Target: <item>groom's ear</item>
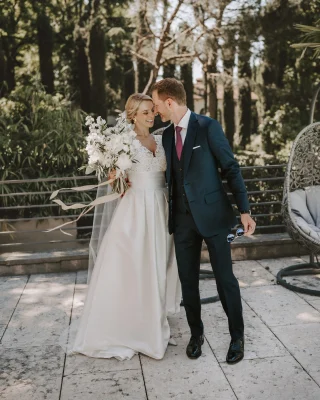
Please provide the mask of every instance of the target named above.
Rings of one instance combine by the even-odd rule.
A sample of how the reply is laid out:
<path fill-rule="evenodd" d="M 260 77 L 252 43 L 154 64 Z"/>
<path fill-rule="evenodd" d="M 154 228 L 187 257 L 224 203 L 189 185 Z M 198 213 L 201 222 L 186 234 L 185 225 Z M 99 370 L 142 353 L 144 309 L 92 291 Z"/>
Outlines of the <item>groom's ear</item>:
<path fill-rule="evenodd" d="M 171 98 L 167 98 L 165 101 L 165 102 L 169 108 L 171 108 L 173 104 L 173 100 Z"/>

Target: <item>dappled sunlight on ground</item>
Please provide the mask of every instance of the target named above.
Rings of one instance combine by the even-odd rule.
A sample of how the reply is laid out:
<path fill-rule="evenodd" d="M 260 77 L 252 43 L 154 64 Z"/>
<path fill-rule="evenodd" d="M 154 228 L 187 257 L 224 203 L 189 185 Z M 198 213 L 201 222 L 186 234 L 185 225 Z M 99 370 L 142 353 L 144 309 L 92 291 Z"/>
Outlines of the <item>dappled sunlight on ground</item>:
<path fill-rule="evenodd" d="M 122 399 L 124 394 L 131 400 L 143 400 L 147 391 L 149 400 L 181 399 L 186 400 L 204 399 L 235 400 L 259 399 L 261 394 L 269 393 L 272 400 L 318 400 L 320 396 L 320 369 L 315 366 L 315 360 L 320 359 L 320 305 L 320 298 L 297 294 L 277 285 L 275 281 L 275 271 L 283 267 L 304 261 L 295 257 L 283 259 L 234 262 L 234 271 L 241 288 L 245 325 L 245 356 L 241 364 L 234 366 L 226 365 L 225 358 L 230 339 L 226 317 L 220 302 L 202 305 L 202 316 L 205 332 L 205 340 L 202 357 L 197 361 L 186 359 L 185 350 L 190 334 L 183 306 L 180 313 L 169 318 L 172 336 L 178 346 L 169 346 L 163 360 L 157 361 L 141 355 L 125 363 L 116 360 L 95 359 L 79 355 L 65 356 L 66 342 L 74 337 L 87 292 L 86 273 L 43 274 L 27 276 L 0 278 L 0 335 L 2 335 L 0 347 L 1 377 L 4 383 L 0 392 L 0 398 L 7 400 L 55 400 Z M 215 279 L 200 280 L 201 298 L 215 296 L 217 292 Z M 299 284 L 320 286 L 320 274 L 315 277 L 298 277 Z M 120 397 L 114 397 L 116 384 Z M 201 267 L 211 269 L 210 264 Z M 288 388 L 283 396 L 283 387 Z"/>
<path fill-rule="evenodd" d="M 315 316 L 308 313 L 301 313 L 297 315 L 297 320 L 303 321 L 306 322 L 315 322 L 319 323 L 320 321 L 320 315 L 315 317 Z M 319 329 L 319 333 L 320 335 L 320 331 Z"/>

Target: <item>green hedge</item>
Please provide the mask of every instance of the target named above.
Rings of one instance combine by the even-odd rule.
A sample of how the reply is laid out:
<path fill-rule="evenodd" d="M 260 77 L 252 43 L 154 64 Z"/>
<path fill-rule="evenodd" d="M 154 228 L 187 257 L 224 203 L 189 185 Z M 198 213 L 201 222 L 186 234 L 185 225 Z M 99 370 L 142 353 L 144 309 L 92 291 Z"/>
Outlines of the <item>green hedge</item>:
<path fill-rule="evenodd" d="M 79 175 L 78 168 L 86 162 L 84 122 L 84 113 L 78 109 L 74 109 L 71 102 L 58 95 L 53 96 L 46 94 L 41 86 L 20 87 L 10 94 L 9 98 L 0 98 L 0 180 L 47 178 L 51 177 Z M 55 183 L 31 183 L 23 185 L 9 184 L 0 184 L 0 192 L 4 194 L 37 191 L 52 191 L 57 188 Z M 34 204 L 50 204 L 49 195 L 34 195 L 32 199 L 28 196 L 13 196 L 0 198 L 1 207 Z M 2 211 L 0 217 L 35 216 L 56 215 L 60 212 L 58 207 L 51 208 Z M 77 195 L 68 195 L 68 201 L 90 200 L 89 196 L 85 194 Z M 76 182 L 70 182 L 62 185 L 75 186 Z"/>

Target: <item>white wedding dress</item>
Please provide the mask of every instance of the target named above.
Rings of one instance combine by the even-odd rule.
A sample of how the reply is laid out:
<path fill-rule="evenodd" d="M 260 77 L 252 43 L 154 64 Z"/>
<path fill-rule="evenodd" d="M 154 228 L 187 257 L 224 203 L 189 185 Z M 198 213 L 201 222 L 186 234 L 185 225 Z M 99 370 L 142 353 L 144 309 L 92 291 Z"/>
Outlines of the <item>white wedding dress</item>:
<path fill-rule="evenodd" d="M 163 359 L 170 337 L 170 329 L 167 318 L 168 314 L 180 312 L 181 288 L 178 276 L 172 236 L 168 234 L 167 226 L 168 208 L 166 197 L 165 178 L 166 162 L 161 135 L 154 135 L 157 145 L 156 156 L 140 144 L 136 157 L 137 161 L 129 172 L 131 187 L 120 201 L 115 211 L 110 224 L 102 240 L 88 289 L 85 304 L 71 353 L 79 353 L 94 357 L 109 358 L 114 357 L 120 360 L 130 359 L 138 352 L 156 359 Z"/>

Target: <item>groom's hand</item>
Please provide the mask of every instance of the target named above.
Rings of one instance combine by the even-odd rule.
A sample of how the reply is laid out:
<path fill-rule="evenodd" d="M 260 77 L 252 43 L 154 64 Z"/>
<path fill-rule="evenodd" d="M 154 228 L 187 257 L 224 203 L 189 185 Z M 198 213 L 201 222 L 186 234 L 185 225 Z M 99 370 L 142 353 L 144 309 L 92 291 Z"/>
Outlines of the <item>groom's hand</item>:
<path fill-rule="evenodd" d="M 254 220 L 251 217 L 249 213 L 245 214 L 241 214 L 241 222 L 244 227 L 245 232 L 245 236 L 249 236 L 253 234 L 255 230 L 256 224 Z"/>

